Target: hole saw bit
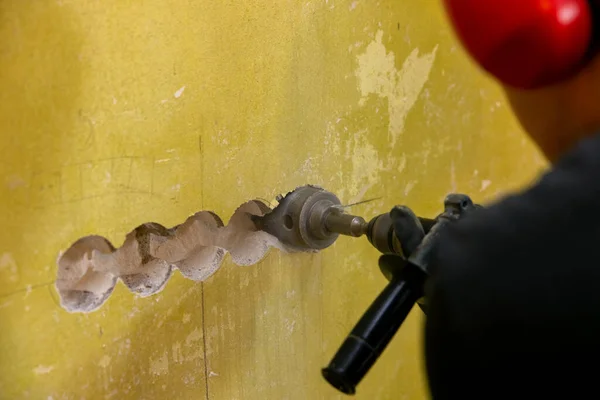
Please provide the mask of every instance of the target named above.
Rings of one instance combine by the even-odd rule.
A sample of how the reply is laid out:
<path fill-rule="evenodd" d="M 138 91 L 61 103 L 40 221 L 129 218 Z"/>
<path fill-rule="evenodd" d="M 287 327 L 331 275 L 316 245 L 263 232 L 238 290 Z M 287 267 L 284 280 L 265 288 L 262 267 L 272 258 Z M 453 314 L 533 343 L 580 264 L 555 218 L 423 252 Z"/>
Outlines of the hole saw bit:
<path fill-rule="evenodd" d="M 278 196 L 279 203 L 274 210 L 263 216 L 251 216 L 258 229 L 262 230 L 274 236 L 285 246 L 294 250 L 307 251 L 315 251 L 322 250 L 332 245 L 340 235 L 358 237 L 365 235 L 371 244 L 383 253 L 405 254 L 403 247 L 410 246 L 413 233 L 410 229 L 404 229 L 400 235 L 394 235 L 391 213 L 380 214 L 368 222 L 362 217 L 346 213 L 339 199 L 336 195 L 317 186 L 308 185 L 297 188 L 284 196 Z M 434 220 L 416 217 L 411 210 L 405 207 L 399 207 L 400 211 L 396 211 L 397 216 L 405 219 L 407 223 L 417 229 L 421 226 L 424 232 L 428 232 L 435 223 Z"/>

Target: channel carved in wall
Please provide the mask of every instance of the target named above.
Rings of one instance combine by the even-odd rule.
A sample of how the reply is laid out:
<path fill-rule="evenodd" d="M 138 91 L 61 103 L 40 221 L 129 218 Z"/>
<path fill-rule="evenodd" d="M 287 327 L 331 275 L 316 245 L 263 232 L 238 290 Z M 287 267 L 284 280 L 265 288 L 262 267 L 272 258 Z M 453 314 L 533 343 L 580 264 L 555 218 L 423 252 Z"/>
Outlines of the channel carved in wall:
<path fill-rule="evenodd" d="M 154 294 L 163 289 L 176 268 L 186 277 L 195 281 L 204 281 L 218 270 L 222 263 L 226 253 L 230 253 L 233 263 L 242 266 L 256 264 L 265 256 L 271 246 L 284 251 L 292 251 L 283 246 L 276 238 L 265 232 L 258 230 L 251 219 L 252 214 L 260 216 L 272 211 L 264 202 L 253 200 L 243 204 L 234 213 L 226 226 L 216 214 L 209 211 L 201 211 L 188 218 L 183 224 L 168 228 L 156 223 L 144 223 L 128 233 L 121 247 L 115 248 L 106 238 L 99 236 L 87 236 L 78 240 L 59 256 L 56 287 L 60 296 L 61 306 L 69 312 L 90 312 L 98 309 L 109 298 L 119 278 L 130 291 L 144 297 Z"/>

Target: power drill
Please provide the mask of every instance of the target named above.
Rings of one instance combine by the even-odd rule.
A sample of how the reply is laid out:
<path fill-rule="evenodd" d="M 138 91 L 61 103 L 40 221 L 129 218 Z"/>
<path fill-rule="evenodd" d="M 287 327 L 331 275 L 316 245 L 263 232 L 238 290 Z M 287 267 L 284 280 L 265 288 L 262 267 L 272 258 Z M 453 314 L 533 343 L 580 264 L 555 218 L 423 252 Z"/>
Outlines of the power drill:
<path fill-rule="evenodd" d="M 382 353 L 416 303 L 426 314 L 426 304 L 424 296 L 424 285 L 429 275 L 432 250 L 444 226 L 481 207 L 473 203 L 469 196 L 461 194 L 449 194 L 444 201 L 444 211 L 434 219 L 417 217 L 411 209 L 405 206 L 395 206 L 390 212 L 379 215 L 367 222 L 361 217 L 345 213 L 340 201 L 334 194 L 319 187 L 309 185 L 300 187 L 284 196 L 278 197 L 279 205 L 271 212 L 262 217 L 256 216 L 252 218 L 257 228 L 272 234 L 285 246 L 294 250 L 319 250 L 330 247 L 340 235 L 358 237 L 365 235 L 371 244 L 383 254 L 378 261 L 380 269 L 389 282 L 363 315 L 347 337 L 327 367 L 322 369 L 322 375 L 330 384 L 343 393 L 351 395 L 355 394 L 357 386 Z"/>

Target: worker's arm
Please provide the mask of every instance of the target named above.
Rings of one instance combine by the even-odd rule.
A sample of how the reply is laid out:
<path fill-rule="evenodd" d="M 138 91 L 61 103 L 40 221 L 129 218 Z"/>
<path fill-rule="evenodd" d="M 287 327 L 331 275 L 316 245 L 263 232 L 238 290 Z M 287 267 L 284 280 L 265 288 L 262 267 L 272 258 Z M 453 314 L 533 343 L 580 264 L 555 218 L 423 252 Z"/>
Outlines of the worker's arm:
<path fill-rule="evenodd" d="M 560 162 L 532 188 L 464 218 L 446 230 L 439 243 L 433 265 L 432 277 L 427 287 L 428 311 L 426 326 L 426 359 L 430 386 L 434 399 L 545 398 L 559 398 L 560 393 L 570 398 L 591 389 L 589 398 L 600 397 L 600 384 L 595 377 L 600 359 L 600 202 L 600 138 L 596 137 L 583 142 Z"/>

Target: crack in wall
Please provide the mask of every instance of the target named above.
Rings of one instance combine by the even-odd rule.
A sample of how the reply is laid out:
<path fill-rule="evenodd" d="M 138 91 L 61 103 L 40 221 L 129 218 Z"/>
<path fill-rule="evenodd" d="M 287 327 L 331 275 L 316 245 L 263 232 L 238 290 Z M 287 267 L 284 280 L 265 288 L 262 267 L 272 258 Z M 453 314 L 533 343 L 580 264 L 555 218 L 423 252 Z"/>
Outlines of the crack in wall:
<path fill-rule="evenodd" d="M 56 284 L 62 307 L 70 312 L 90 312 L 96 310 L 108 300 L 119 278 L 129 290 L 143 297 L 152 295 L 163 289 L 176 268 L 188 279 L 201 282 L 213 275 L 221 265 L 226 253 L 230 254 L 233 262 L 241 267 L 258 263 L 272 246 L 284 251 L 292 251 L 280 243 L 274 236 L 257 229 L 251 219 L 252 215 L 263 216 L 272 210 L 260 200 L 253 200 L 242 204 L 234 213 L 226 226 L 216 214 L 209 211 L 201 211 L 191 216 L 183 223 L 171 228 L 152 222 L 142 224 L 129 233 L 121 247 L 116 248 L 104 237 L 95 235 L 83 237 L 71 245 L 57 260 L 58 268 Z"/>

